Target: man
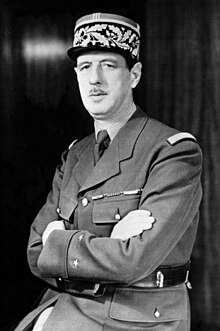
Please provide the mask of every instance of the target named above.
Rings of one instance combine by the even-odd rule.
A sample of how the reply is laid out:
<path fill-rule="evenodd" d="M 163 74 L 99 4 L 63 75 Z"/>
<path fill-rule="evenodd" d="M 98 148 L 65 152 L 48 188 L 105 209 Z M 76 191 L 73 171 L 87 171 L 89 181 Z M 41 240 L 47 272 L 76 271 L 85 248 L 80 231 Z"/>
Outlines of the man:
<path fill-rule="evenodd" d="M 37 308 L 28 315 L 19 325 L 16 330 L 54 331 L 91 330 L 190 330 L 190 310 L 187 290 L 190 259 L 198 223 L 198 211 L 201 198 L 201 188 L 200 179 L 202 158 L 200 148 L 192 134 L 180 132 L 148 117 L 139 107 L 134 104 L 132 92 L 139 82 L 141 75 L 141 64 L 138 60 L 140 36 L 139 26 L 134 22 L 122 16 L 99 13 L 82 17 L 76 23 L 73 46 L 67 53 L 74 62 L 81 96 L 85 107 L 94 119 L 95 133 L 79 141 L 74 142 L 62 156 L 62 164 L 57 169 L 54 177 L 52 189 L 48 196 L 47 201 L 32 224 L 28 248 L 28 261 L 32 272 L 47 283 L 49 288 Z"/>

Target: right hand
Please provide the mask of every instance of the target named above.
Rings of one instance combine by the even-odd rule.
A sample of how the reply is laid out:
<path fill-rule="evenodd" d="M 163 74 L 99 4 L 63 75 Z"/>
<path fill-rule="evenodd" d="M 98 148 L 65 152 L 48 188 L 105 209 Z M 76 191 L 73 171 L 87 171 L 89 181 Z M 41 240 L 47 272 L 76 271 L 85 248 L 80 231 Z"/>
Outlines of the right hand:
<path fill-rule="evenodd" d="M 124 241 L 130 238 L 138 235 L 142 233 L 143 231 L 152 229 L 155 219 L 148 210 L 135 210 L 130 212 L 120 221 L 114 227 L 110 237 L 114 239 L 120 239 Z"/>
<path fill-rule="evenodd" d="M 53 221 L 48 224 L 42 236 L 42 241 L 44 247 L 46 241 L 50 234 L 53 230 L 65 230 L 65 226 L 63 221 L 61 220 L 57 221 Z"/>

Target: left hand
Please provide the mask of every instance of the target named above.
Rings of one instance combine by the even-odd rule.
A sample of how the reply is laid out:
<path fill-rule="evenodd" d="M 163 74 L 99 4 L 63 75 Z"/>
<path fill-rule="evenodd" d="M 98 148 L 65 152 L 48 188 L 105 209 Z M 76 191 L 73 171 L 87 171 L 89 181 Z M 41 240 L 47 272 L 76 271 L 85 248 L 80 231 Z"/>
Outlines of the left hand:
<path fill-rule="evenodd" d="M 114 239 L 120 239 L 124 241 L 130 238 L 138 235 L 147 230 L 151 230 L 155 221 L 155 217 L 151 216 L 151 212 L 150 212 L 146 210 L 134 210 L 130 212 L 122 219 L 122 220 L 115 225 L 112 232 L 110 237 Z"/>
<path fill-rule="evenodd" d="M 44 232 L 43 233 L 42 237 L 43 247 L 45 243 L 50 234 L 53 230 L 65 230 L 65 226 L 63 221 L 61 220 L 57 221 L 54 221 L 49 223 L 46 228 Z"/>

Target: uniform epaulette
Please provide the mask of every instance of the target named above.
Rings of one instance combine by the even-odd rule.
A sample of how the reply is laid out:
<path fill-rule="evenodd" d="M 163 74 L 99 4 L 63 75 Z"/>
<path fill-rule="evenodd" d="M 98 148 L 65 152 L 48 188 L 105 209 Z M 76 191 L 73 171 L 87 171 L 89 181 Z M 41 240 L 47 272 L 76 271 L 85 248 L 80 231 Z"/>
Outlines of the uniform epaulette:
<path fill-rule="evenodd" d="M 172 144 L 172 146 L 181 141 L 189 139 L 194 141 L 197 142 L 196 138 L 191 134 L 186 132 L 181 132 L 179 133 L 178 133 L 168 138 L 167 141 L 168 141 L 171 146 Z"/>
<path fill-rule="evenodd" d="M 73 145 L 79 140 L 77 139 L 76 139 L 69 145 L 68 149 L 70 150 Z"/>

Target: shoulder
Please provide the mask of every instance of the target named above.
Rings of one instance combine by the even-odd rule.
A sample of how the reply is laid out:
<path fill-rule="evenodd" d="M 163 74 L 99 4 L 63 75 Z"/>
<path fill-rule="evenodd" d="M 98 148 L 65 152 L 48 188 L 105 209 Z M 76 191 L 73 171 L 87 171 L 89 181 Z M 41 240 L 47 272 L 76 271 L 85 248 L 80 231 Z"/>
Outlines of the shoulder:
<path fill-rule="evenodd" d="M 167 142 L 171 145 L 174 146 L 174 145 L 183 141 L 189 140 L 194 142 L 197 143 L 197 139 L 190 133 L 186 132 L 179 132 L 167 138 Z"/>
<path fill-rule="evenodd" d="M 62 163 L 65 167 L 65 169 L 70 168 L 78 161 L 78 154 L 79 154 L 85 150 L 89 144 L 94 138 L 94 134 L 93 134 L 81 139 L 75 139 L 73 140 L 62 154 L 61 157 Z"/>
<path fill-rule="evenodd" d="M 68 147 L 68 150 L 70 150 L 73 146 L 74 145 L 78 142 L 78 139 L 76 139 L 72 141 Z"/>
<path fill-rule="evenodd" d="M 91 134 L 81 139 L 74 139 L 70 144 L 68 147 L 68 151 L 77 152 L 81 151 L 83 149 L 91 142 L 94 137 L 94 133 Z"/>
<path fill-rule="evenodd" d="M 149 117 L 148 122 L 146 128 L 146 133 L 150 134 L 152 139 L 158 140 L 158 144 L 159 143 L 165 144 L 169 146 L 174 146 L 180 143 L 187 142 L 193 142 L 194 144 L 198 144 L 197 141 L 196 137 L 192 134 L 188 132 L 182 132 L 178 130 L 159 121 Z"/>
<path fill-rule="evenodd" d="M 163 123 L 150 117 L 149 117 L 143 130 L 140 136 L 139 144 L 137 146 L 142 152 L 145 151 L 144 153 L 153 160 L 158 160 L 167 159 L 175 157 L 180 157 L 184 155 L 188 158 L 198 157 L 198 162 L 202 164 L 202 152 L 195 136 L 188 132 L 182 132 Z"/>
<path fill-rule="evenodd" d="M 93 138 L 94 137 L 94 133 L 89 135 L 84 138 L 80 139 L 74 139 L 67 147 L 62 154 L 61 159 L 65 162 L 71 157 L 72 157 L 85 148 L 86 148 Z"/>

